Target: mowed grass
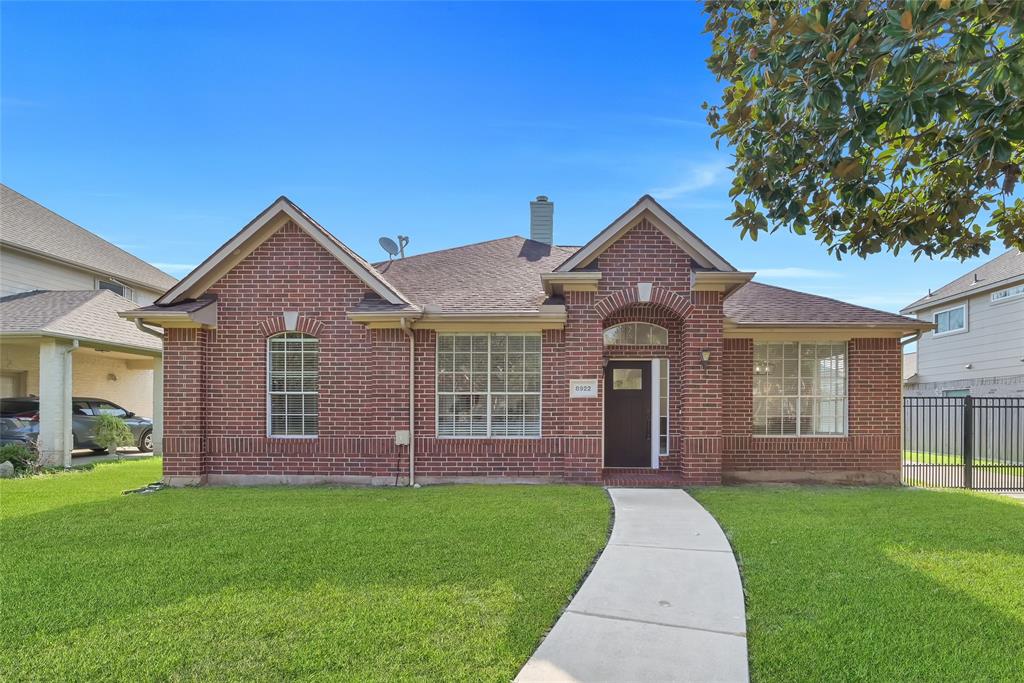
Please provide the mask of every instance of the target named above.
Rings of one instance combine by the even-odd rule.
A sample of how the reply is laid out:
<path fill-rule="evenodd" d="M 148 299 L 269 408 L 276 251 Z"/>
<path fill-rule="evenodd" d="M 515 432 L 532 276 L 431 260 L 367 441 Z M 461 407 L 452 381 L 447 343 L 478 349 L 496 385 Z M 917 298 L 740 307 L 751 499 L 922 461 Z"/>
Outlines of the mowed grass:
<path fill-rule="evenodd" d="M 911 451 L 905 450 L 903 453 L 903 462 L 933 465 L 964 465 L 963 456 L 952 454 Z M 997 460 L 986 458 L 976 457 L 972 459 L 972 463 L 979 466 L 992 465 L 1013 465 L 1024 464 L 1019 462 L 1019 458 L 1011 458 L 1009 457 L 1005 460 Z"/>
<path fill-rule="evenodd" d="M 595 487 L 549 486 L 458 486 L 411 489 L 355 489 L 320 487 L 202 488 L 123 496 L 122 490 L 141 486 L 160 478 L 160 460 L 100 465 L 91 471 L 0 482 L 0 680 L 389 680 L 510 681 L 554 621 L 606 539 L 611 508 L 605 492 Z"/>
<path fill-rule="evenodd" d="M 715 515 L 727 533 L 739 557 L 747 603 L 748 639 L 754 681 L 1024 681 L 1024 505 L 1009 498 L 967 492 L 906 489 L 761 487 L 697 489 L 691 493 Z"/>

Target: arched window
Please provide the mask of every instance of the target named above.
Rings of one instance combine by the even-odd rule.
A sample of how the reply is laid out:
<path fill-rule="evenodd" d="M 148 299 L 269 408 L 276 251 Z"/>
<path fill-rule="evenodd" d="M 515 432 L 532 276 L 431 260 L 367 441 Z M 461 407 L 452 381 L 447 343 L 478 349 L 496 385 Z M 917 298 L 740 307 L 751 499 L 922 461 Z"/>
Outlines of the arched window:
<path fill-rule="evenodd" d="M 268 338 L 268 381 L 267 385 L 268 423 L 268 435 L 275 437 L 309 437 L 318 435 L 318 338 L 297 332 L 285 332 Z"/>
<path fill-rule="evenodd" d="M 668 329 L 653 324 L 640 322 L 630 322 L 615 325 L 604 330 L 604 342 L 605 346 L 620 345 L 653 346 L 664 346 L 668 344 Z"/>

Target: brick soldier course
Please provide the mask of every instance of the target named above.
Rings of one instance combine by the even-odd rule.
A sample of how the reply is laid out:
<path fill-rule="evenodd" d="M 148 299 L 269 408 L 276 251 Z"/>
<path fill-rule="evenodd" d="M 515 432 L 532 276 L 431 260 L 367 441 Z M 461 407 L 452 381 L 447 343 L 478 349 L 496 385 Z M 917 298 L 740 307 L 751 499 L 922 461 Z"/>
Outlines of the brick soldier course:
<path fill-rule="evenodd" d="M 153 305 L 122 314 L 164 329 L 164 464 L 166 480 L 171 484 L 305 482 L 409 484 L 411 447 L 415 481 L 548 481 L 701 484 L 753 480 L 804 480 L 850 482 L 897 482 L 900 468 L 901 337 L 923 328 L 920 321 L 750 281 L 753 274 L 738 272 L 650 197 L 644 197 L 582 248 L 561 247 L 515 236 L 371 266 L 286 198 L 279 199 Z M 539 336 L 541 370 L 539 435 L 514 437 L 438 436 L 438 339 L 444 334 Z M 755 435 L 755 343 L 845 343 L 845 418 L 837 435 Z M 637 467 L 605 468 L 605 365 L 620 360 L 668 360 L 667 454 L 637 452 Z M 300 333 L 318 340 L 315 427 L 302 434 L 273 434 L 268 415 L 268 341 L 283 333 Z M 605 345 L 604 332 L 613 325 L 648 322 L 667 330 L 667 344 Z M 584 379 L 596 382 L 596 395 L 573 397 L 569 383 Z M 767 430 L 790 430 L 793 423 L 769 417 Z M 413 350 L 413 421 L 410 425 L 410 346 Z"/>

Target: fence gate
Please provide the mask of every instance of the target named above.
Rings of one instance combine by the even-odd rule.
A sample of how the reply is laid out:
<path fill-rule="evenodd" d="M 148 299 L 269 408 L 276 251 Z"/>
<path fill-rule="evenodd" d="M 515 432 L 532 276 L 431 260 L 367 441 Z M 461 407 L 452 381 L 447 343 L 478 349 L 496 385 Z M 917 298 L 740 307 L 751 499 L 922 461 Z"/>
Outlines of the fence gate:
<path fill-rule="evenodd" d="M 994 491 L 1024 491 L 1024 398 L 979 398 L 965 397 L 904 397 L 903 454 L 902 478 L 905 484 L 935 487 L 965 488 Z"/>

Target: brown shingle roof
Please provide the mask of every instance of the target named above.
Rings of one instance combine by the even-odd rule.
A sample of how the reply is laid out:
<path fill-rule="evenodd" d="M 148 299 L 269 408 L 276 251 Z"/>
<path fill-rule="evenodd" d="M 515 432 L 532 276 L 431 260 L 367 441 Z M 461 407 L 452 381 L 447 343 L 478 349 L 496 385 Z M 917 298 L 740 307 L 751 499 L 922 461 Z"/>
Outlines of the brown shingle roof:
<path fill-rule="evenodd" d="M 516 236 L 375 264 L 383 274 L 409 296 L 416 305 L 443 312 L 506 312 L 535 311 L 546 301 L 540 274 L 550 272 L 579 248 L 551 246 Z M 827 298 L 754 282 L 750 282 L 733 292 L 725 301 L 725 315 L 737 324 L 762 325 L 920 325 L 916 320 Z M 403 310 L 371 295 L 358 305 L 357 312 L 399 312 Z"/>
<path fill-rule="evenodd" d="M 920 326 L 921 321 L 894 314 L 863 307 L 824 297 L 750 281 L 736 290 L 727 297 L 724 303 L 725 316 L 739 325 L 811 325 L 824 327 L 849 325 L 878 326 L 891 326 L 908 325 L 912 328 Z"/>
<path fill-rule="evenodd" d="M 0 184 L 0 242 L 41 254 L 83 267 L 89 270 L 106 274 L 132 285 L 138 285 L 162 292 L 175 284 L 178 280 L 160 270 L 4 185 Z"/>
<path fill-rule="evenodd" d="M 954 299 L 961 295 L 970 295 L 974 291 L 1017 278 L 1024 279 L 1024 253 L 1016 249 L 1012 249 L 993 259 L 925 296 L 904 308 L 902 312 L 909 313 Z"/>
<path fill-rule="evenodd" d="M 403 258 L 376 264 L 378 270 L 419 306 L 437 308 L 444 312 L 536 311 L 546 298 L 540 275 L 551 271 L 576 251 L 576 247 L 553 246 L 515 236 Z"/>
<path fill-rule="evenodd" d="M 26 334 L 75 338 L 113 345 L 160 351 L 162 347 L 160 339 L 137 329 L 134 323 L 117 317 L 118 312 L 135 309 L 135 303 L 107 290 L 75 291 L 37 291 L 0 297 L 0 334 Z"/>

